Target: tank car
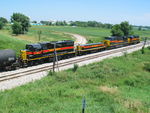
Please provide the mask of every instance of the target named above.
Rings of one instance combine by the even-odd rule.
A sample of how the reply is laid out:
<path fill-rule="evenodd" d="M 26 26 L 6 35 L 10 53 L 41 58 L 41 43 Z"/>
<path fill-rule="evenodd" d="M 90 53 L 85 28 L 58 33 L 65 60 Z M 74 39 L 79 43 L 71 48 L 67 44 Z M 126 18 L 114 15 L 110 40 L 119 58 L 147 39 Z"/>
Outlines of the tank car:
<path fill-rule="evenodd" d="M 0 70 L 10 70 L 15 67 L 14 65 L 16 62 L 16 58 L 17 60 L 16 56 L 16 52 L 14 50 L 8 49 L 6 50 L 0 50 Z"/>

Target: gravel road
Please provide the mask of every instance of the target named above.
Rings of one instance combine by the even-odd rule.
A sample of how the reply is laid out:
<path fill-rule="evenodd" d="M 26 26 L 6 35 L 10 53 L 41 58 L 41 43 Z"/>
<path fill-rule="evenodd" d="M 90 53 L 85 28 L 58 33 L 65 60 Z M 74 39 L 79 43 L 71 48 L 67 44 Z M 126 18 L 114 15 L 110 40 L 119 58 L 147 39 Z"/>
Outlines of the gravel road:
<path fill-rule="evenodd" d="M 76 39 L 75 44 L 75 45 L 82 44 L 86 44 L 87 42 L 86 37 L 78 34 L 76 34 L 65 32 L 65 34 L 69 34 L 70 35 L 74 38 Z"/>

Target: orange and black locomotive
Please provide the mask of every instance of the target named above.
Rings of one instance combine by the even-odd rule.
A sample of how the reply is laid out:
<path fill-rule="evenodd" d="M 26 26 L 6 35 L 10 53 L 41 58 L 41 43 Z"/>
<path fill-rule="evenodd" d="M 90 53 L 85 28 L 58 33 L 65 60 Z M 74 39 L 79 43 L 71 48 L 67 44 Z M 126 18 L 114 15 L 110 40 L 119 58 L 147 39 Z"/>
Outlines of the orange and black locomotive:
<path fill-rule="evenodd" d="M 59 60 L 77 56 L 91 53 L 96 52 L 104 51 L 105 50 L 114 48 L 121 47 L 133 44 L 136 44 L 140 42 L 139 36 L 133 36 L 125 37 L 127 36 L 120 37 L 112 36 L 110 37 L 106 37 L 104 41 L 97 43 L 84 44 L 75 46 L 74 43 L 74 41 L 70 40 L 59 41 L 45 42 L 38 43 L 34 44 L 28 44 L 26 45 L 26 49 L 22 50 L 20 50 L 20 55 L 18 59 L 16 56 L 16 55 L 15 51 L 11 50 L 0 50 L 0 69 L 8 69 L 10 70 L 16 67 L 21 67 L 28 66 L 45 62 L 49 62 L 53 61 L 55 55 L 57 55 L 57 56 Z"/>

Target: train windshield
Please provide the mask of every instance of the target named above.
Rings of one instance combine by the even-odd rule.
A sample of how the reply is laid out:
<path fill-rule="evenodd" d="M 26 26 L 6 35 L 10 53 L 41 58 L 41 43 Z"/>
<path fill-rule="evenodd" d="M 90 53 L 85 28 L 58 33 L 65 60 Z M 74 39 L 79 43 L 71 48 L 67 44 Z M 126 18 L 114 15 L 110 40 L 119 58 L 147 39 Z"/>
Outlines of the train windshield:
<path fill-rule="evenodd" d="M 110 37 L 106 37 L 105 40 L 109 40 L 111 41 L 115 38 Z"/>
<path fill-rule="evenodd" d="M 32 51 L 37 51 L 41 50 L 41 45 L 39 44 L 28 44 L 30 45 L 26 45 L 26 49 Z"/>

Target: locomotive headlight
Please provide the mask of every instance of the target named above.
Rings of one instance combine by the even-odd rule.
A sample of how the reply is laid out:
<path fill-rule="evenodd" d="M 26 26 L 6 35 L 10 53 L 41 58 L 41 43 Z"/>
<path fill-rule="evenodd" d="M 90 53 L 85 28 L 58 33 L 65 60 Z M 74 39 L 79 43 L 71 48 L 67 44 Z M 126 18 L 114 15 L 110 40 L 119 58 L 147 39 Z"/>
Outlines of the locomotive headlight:
<path fill-rule="evenodd" d="M 29 57 L 33 57 L 33 55 L 29 55 Z"/>

